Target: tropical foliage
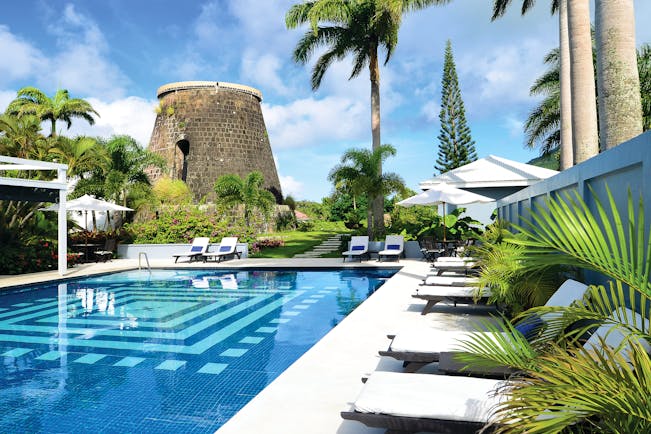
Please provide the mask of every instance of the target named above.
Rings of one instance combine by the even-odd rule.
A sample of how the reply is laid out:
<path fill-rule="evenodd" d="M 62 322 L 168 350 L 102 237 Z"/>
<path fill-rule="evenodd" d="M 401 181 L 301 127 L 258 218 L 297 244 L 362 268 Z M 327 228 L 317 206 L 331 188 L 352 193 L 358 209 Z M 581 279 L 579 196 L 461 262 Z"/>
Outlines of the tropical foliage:
<path fill-rule="evenodd" d="M 648 391 L 651 384 L 651 357 L 648 352 L 651 287 L 649 282 L 651 243 L 645 222 L 643 201 L 635 203 L 630 193 L 625 211 L 621 213 L 607 187 L 607 200 L 604 204 L 594 195 L 591 207 L 575 193 L 549 200 L 545 207 L 536 208 L 518 229 L 520 235 L 506 239 L 522 249 L 519 255 L 523 268 L 531 270 L 570 264 L 598 272 L 610 279 L 606 286 L 592 286 L 584 300 L 566 308 L 552 307 L 538 307 L 523 313 L 520 318 L 531 321 L 533 317 L 544 318 L 544 327 L 539 335 L 531 340 L 523 339 L 508 322 L 491 330 L 503 333 L 498 343 L 481 334 L 465 343 L 465 348 L 470 352 L 460 357 L 468 363 L 484 366 L 506 364 L 520 371 L 510 379 L 511 387 L 502 391 L 507 399 L 497 413 L 497 432 L 519 433 L 544 432 L 599 432 L 614 433 L 647 432 L 651 431 L 651 415 L 648 404 Z M 596 347 L 581 345 L 579 338 L 600 323 L 608 324 L 613 327 L 612 333 L 622 333 L 624 341 L 612 349 L 601 337 Z M 626 312 L 627 308 L 643 317 L 641 322 Z"/>
<path fill-rule="evenodd" d="M 451 41 L 449 39 L 446 44 L 444 66 L 442 81 L 442 88 L 441 107 L 439 117 L 441 128 L 438 136 L 439 146 L 435 169 L 443 173 L 472 162 L 477 159 L 475 148 L 475 143 L 471 136 L 470 129 L 466 120 L 465 109 L 462 97 L 452 51 Z"/>
<path fill-rule="evenodd" d="M 243 179 L 237 175 L 231 174 L 224 175 L 218 178 L 214 185 L 214 189 L 217 195 L 217 202 L 228 207 L 236 207 L 242 205 L 244 209 L 244 217 L 246 225 L 250 226 L 254 212 L 257 210 L 266 218 L 272 213 L 275 202 L 275 196 L 263 187 L 264 183 L 264 176 L 259 172 L 255 171 L 250 173 Z"/>
<path fill-rule="evenodd" d="M 150 200 L 151 192 L 145 168 L 151 165 L 162 167 L 162 159 L 141 148 L 134 139 L 126 136 L 114 137 L 107 141 L 85 136 L 71 138 L 57 134 L 57 122 L 64 122 L 69 129 L 74 120 L 83 119 L 92 124 L 98 114 L 87 101 L 70 97 L 66 90 L 58 90 L 52 98 L 34 87 L 26 87 L 19 91 L 16 99 L 10 103 L 5 113 L 0 116 L 0 154 L 20 158 L 59 162 L 68 165 L 68 176 L 77 181 L 69 197 L 74 198 L 86 194 L 116 201 L 135 208 L 142 202 Z M 7 272 L 36 271 L 49 268 L 51 264 L 39 255 L 29 253 L 35 249 L 40 249 L 46 241 L 51 246 L 56 238 L 55 214 L 38 211 L 45 203 L 21 201 L 0 201 L 0 231 L 3 247 L 8 255 L 11 249 L 24 253 L 25 260 L 13 265 L 5 261 L 0 273 Z M 9 175 L 51 180 L 55 174 L 45 171 L 26 171 Z M 46 138 L 41 131 L 42 121 L 50 122 L 50 135 Z M 40 261 L 27 259 L 34 257 Z"/>
<path fill-rule="evenodd" d="M 156 244 L 175 243 L 190 243 L 194 237 L 210 237 L 212 241 L 217 242 L 223 237 L 230 236 L 237 236 L 240 242 L 253 242 L 255 229 L 245 224 L 241 220 L 225 218 L 222 213 L 207 210 L 195 205 L 183 205 L 181 206 L 164 206 L 160 208 L 155 218 L 150 218 L 124 225 L 125 241 L 137 243 L 152 243 Z"/>
<path fill-rule="evenodd" d="M 408 239 L 420 239 L 424 237 L 432 237 L 437 240 L 443 240 L 443 227 L 445 222 L 446 240 L 465 240 L 471 238 L 476 238 L 481 234 L 483 230 L 481 222 L 474 220 L 471 216 L 463 215 L 466 211 L 466 208 L 457 208 L 451 211 L 444 216 L 438 214 L 436 207 L 430 206 L 420 206 L 408 207 L 395 206 L 391 212 L 391 217 L 390 232 L 401 234 Z"/>
<path fill-rule="evenodd" d="M 74 98 L 71 99 L 68 91 L 64 89 L 58 89 L 53 97 L 49 97 L 42 91 L 34 87 L 24 87 L 18 91 L 16 99 L 11 102 L 6 110 L 6 113 L 20 117 L 27 115 L 33 115 L 43 121 L 49 121 L 51 125 L 51 131 L 50 136 L 53 137 L 57 136 L 56 125 L 57 121 L 62 121 L 66 123 L 68 129 L 72 126 L 72 119 L 79 118 L 86 120 L 90 125 L 94 124 L 95 120 L 93 116 L 100 116 L 88 102 L 82 99 Z"/>
<path fill-rule="evenodd" d="M 386 144 L 373 151 L 362 149 L 351 149 L 345 152 L 341 158 L 341 163 L 331 170 L 328 177 L 335 185 L 344 182 L 350 192 L 354 195 L 364 195 L 369 203 L 373 203 L 379 196 L 383 197 L 394 192 L 402 191 L 405 187 L 402 178 L 393 173 L 382 173 L 377 170 L 387 158 L 396 154 L 396 149 Z M 372 215 L 371 208 L 367 206 L 367 231 L 370 239 L 380 238 L 384 231 L 384 224 L 380 227 L 376 226 Z"/>

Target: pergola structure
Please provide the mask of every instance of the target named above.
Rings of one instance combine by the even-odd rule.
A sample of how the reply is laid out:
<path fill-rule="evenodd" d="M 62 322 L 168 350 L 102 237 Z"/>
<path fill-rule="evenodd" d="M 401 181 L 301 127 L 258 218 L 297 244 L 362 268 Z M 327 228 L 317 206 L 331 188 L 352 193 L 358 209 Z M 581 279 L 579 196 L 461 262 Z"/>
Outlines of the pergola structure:
<path fill-rule="evenodd" d="M 35 202 L 59 202 L 58 221 L 58 270 L 60 275 L 64 275 L 67 268 L 67 230 L 66 207 L 67 181 L 66 173 L 69 166 L 62 164 L 31 160 L 4 156 L 0 156 L 0 173 L 8 171 L 57 171 L 57 176 L 55 180 L 47 181 L 19 178 L 4 177 L 0 176 L 0 200 L 13 200 Z"/>

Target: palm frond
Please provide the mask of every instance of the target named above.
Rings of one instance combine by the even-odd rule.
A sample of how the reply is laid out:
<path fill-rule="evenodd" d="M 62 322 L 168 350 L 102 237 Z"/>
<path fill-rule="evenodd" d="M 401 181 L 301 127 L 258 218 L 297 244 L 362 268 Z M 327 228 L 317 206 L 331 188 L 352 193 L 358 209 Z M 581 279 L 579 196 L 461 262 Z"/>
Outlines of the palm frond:
<path fill-rule="evenodd" d="M 610 189 L 606 186 L 608 205 L 607 210 L 597 196 L 593 193 L 593 201 L 597 212 L 593 213 L 583 199 L 574 191 L 546 201 L 547 208 L 537 207 L 530 220 L 524 219 L 524 227 L 514 225 L 526 238 L 513 238 L 509 241 L 526 247 L 528 258 L 538 266 L 545 264 L 571 264 L 597 271 L 647 294 L 651 294 L 651 286 L 649 279 L 651 264 L 647 259 L 651 253 L 651 243 L 642 230 L 636 229 L 645 227 L 644 220 L 643 203 L 641 197 L 635 208 L 630 191 L 628 197 L 628 211 L 626 215 L 626 229 Z"/>

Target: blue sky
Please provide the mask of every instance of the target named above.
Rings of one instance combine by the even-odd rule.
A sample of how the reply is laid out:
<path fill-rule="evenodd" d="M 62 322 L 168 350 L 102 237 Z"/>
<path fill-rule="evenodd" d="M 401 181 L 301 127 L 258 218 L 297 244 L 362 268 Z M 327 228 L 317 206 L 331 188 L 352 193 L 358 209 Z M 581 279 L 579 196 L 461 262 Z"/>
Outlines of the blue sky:
<path fill-rule="evenodd" d="M 197 1 L 147 0 L 63 1 L 25 0 L 4 4 L 0 24 L 0 109 L 4 109 L 19 88 L 32 84 L 51 94 L 58 88 L 67 88 L 74 97 L 87 98 L 102 116 L 92 128 L 79 121 L 68 134 L 110 135 L 128 133 L 147 146 L 155 118 L 156 88 L 169 82 L 192 80 L 227 81 L 256 87 L 264 93 L 262 107 L 284 193 L 299 199 L 319 200 L 333 190 L 326 176 L 344 151 L 351 147 L 370 147 L 370 87 L 366 70 L 359 78 L 348 81 L 351 65 L 349 60 L 332 65 L 317 93 L 310 90 L 310 66 L 295 65 L 291 58 L 292 50 L 305 29 L 289 31 L 284 27 L 284 14 L 295 0 L 227 0 Z M 536 156 L 537 152 L 523 149 L 522 123 L 537 101 L 527 94 L 532 83 L 544 70 L 542 56 L 557 44 L 557 18 L 549 15 L 549 1 L 540 1 L 526 17 L 519 16 L 518 0 L 503 19 L 490 23 L 490 0 L 455 0 L 448 5 L 435 7 L 406 16 L 400 32 L 398 46 L 390 63 L 381 70 L 382 142 L 396 146 L 398 155 L 387 162 L 385 170 L 398 172 L 412 190 L 419 182 L 432 176 L 438 147 L 440 86 L 445 40 L 451 39 L 468 120 L 479 158 L 492 154 L 524 162 Z M 651 29 L 642 20 L 651 16 L 651 1 L 636 0 L 637 43 L 651 42 Z"/>

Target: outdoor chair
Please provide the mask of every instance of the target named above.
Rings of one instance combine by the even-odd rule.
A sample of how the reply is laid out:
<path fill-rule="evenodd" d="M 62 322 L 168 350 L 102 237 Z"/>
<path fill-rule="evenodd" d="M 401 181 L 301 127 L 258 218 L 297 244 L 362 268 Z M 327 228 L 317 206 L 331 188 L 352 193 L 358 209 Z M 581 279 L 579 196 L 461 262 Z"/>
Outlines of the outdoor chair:
<path fill-rule="evenodd" d="M 404 237 L 400 235 L 387 235 L 385 241 L 385 249 L 378 252 L 378 262 L 382 262 L 382 257 L 395 257 L 397 261 L 403 253 L 404 249 Z"/>
<path fill-rule="evenodd" d="M 508 381 L 468 376 L 457 376 L 409 373 L 401 373 L 377 371 L 370 375 L 350 410 L 341 412 L 342 418 L 361 422 L 370 427 L 384 428 L 393 432 L 415 433 L 421 431 L 447 433 L 476 433 L 492 420 L 493 411 L 503 402 L 504 394 L 500 392 L 508 387 Z M 604 324 L 597 329 L 583 346 L 598 353 L 604 344 L 626 355 L 631 344 L 624 344 L 626 337 L 611 324 Z M 626 309 L 624 314 L 636 324 L 645 324 L 648 330 L 648 320 Z M 647 342 L 639 340 L 648 352 L 651 348 Z"/>
<path fill-rule="evenodd" d="M 439 361 L 440 354 L 444 352 L 455 352 L 458 348 L 458 341 L 478 332 L 473 332 L 454 330 L 441 330 L 426 328 L 417 328 L 392 335 L 392 341 L 386 351 L 379 351 L 379 355 L 391 357 L 402 362 L 408 372 L 414 372 L 428 364 Z M 582 299 L 589 286 L 582 283 L 569 279 L 560 286 L 544 306 L 569 306 L 573 301 Z M 540 318 L 544 323 L 544 317 Z"/>
<path fill-rule="evenodd" d="M 216 251 L 212 252 L 205 251 L 202 256 L 204 262 L 210 259 L 216 260 L 219 262 L 228 256 L 237 256 L 239 260 L 241 257 L 241 253 L 237 251 L 237 247 L 238 237 L 223 237 Z"/>
<path fill-rule="evenodd" d="M 108 260 L 112 259 L 113 255 L 115 251 L 117 242 L 116 239 L 107 239 L 104 246 L 103 250 L 98 250 L 94 252 L 95 258 L 99 261 L 105 262 Z"/>
<path fill-rule="evenodd" d="M 180 257 L 189 257 L 189 261 L 197 260 L 202 257 L 203 253 L 205 253 L 208 247 L 209 243 L 209 237 L 199 237 L 194 239 L 190 247 L 189 251 L 181 254 L 175 254 L 171 256 L 175 258 L 175 264 Z"/>
<path fill-rule="evenodd" d="M 342 252 L 344 262 L 347 256 L 351 257 L 358 257 L 361 262 L 363 256 L 367 256 L 370 260 L 370 255 L 368 251 L 369 237 L 367 236 L 353 236 L 351 238 L 350 247 L 348 251 Z"/>
<path fill-rule="evenodd" d="M 436 243 L 434 237 L 423 237 L 419 242 L 420 250 L 424 257 L 426 261 L 431 262 L 436 261 L 446 250 L 438 243 Z"/>

